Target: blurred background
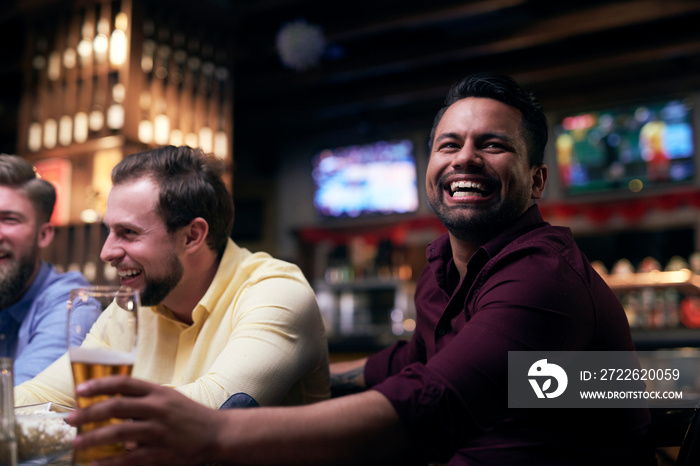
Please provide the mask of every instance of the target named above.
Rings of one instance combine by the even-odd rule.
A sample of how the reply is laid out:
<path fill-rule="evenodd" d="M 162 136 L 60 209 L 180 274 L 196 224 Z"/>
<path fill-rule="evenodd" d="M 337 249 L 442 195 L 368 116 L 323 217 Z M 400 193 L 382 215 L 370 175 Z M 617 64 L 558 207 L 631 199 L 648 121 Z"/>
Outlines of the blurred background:
<path fill-rule="evenodd" d="M 551 177 L 540 207 L 548 222 L 571 227 L 581 247 L 624 302 L 640 349 L 695 347 L 700 343 L 700 307 L 697 254 L 700 237 L 697 108 L 700 84 L 700 0 L 555 1 L 535 0 L 434 1 L 208 0 L 5 0 L 0 8 L 0 151 L 25 156 L 60 189 L 54 220 L 60 231 L 46 257 L 65 269 L 80 269 L 96 283 L 114 279 L 97 258 L 104 234 L 100 221 L 112 166 L 126 154 L 164 144 L 200 146 L 224 160 L 237 211 L 233 237 L 241 245 L 299 263 L 316 289 L 335 351 L 368 351 L 393 339 L 410 336 L 414 324 L 413 285 L 425 261 L 424 250 L 428 242 L 444 231 L 426 205 L 424 187 L 428 132 L 450 86 L 470 72 L 495 71 L 511 75 L 539 97 L 547 112 L 551 132 L 546 157 Z"/>

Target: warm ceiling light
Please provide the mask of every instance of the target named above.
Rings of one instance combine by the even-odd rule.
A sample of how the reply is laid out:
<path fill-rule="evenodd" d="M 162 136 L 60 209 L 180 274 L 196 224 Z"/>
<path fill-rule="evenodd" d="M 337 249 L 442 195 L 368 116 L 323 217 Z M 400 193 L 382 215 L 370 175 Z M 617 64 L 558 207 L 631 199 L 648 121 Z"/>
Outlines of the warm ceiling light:
<path fill-rule="evenodd" d="M 128 17 L 126 13 L 122 12 L 121 12 L 116 15 L 115 20 L 115 28 L 122 31 L 126 31 L 128 26 Z"/>
<path fill-rule="evenodd" d="M 127 41 L 125 32 L 119 29 L 115 29 L 111 35 L 109 47 L 109 55 L 110 63 L 114 66 L 120 66 L 126 62 L 127 48 Z"/>

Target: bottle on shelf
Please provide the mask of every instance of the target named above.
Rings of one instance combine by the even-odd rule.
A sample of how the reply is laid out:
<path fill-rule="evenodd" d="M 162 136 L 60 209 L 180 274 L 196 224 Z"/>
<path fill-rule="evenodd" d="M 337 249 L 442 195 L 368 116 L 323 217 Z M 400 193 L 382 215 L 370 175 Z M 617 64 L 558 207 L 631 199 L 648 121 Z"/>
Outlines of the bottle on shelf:
<path fill-rule="evenodd" d="M 32 152 L 37 152 L 41 149 L 43 142 L 42 107 L 46 102 L 46 90 L 47 76 L 46 72 L 47 64 L 47 56 L 48 40 L 42 35 L 36 38 L 35 53 L 31 63 L 31 79 L 30 83 L 31 97 L 31 101 L 30 121 L 27 133 L 27 149 Z"/>
<path fill-rule="evenodd" d="M 210 115 L 215 65 L 213 61 L 213 56 L 214 50 L 212 44 L 206 43 L 202 47 L 202 57 L 200 87 L 197 99 L 199 104 L 197 110 L 197 116 L 200 121 L 198 135 L 199 145 L 205 153 L 211 153 L 213 150 L 213 133 L 211 125 Z"/>
<path fill-rule="evenodd" d="M 216 65 L 214 73 L 215 83 L 215 93 L 214 100 L 216 104 L 215 116 L 216 122 L 216 131 L 214 135 L 213 146 L 213 153 L 221 159 L 226 160 L 229 153 L 229 143 L 226 128 L 227 116 L 231 110 L 228 105 L 230 98 L 228 91 L 229 85 L 228 81 L 229 73 L 226 64 L 226 51 L 220 48 L 216 53 Z"/>

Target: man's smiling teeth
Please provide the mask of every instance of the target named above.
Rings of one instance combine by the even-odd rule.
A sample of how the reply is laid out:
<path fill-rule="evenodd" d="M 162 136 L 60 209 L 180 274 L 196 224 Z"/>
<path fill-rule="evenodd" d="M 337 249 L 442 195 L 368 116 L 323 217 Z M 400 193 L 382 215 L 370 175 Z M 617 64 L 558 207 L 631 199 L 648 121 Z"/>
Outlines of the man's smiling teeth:
<path fill-rule="evenodd" d="M 127 270 L 118 270 L 118 276 L 121 278 L 130 278 L 139 274 L 140 272 L 139 270 L 133 269 L 129 269 Z"/>
<path fill-rule="evenodd" d="M 450 184 L 450 189 L 452 197 L 483 197 L 484 195 L 485 187 L 480 183 L 469 181 L 455 181 Z"/>

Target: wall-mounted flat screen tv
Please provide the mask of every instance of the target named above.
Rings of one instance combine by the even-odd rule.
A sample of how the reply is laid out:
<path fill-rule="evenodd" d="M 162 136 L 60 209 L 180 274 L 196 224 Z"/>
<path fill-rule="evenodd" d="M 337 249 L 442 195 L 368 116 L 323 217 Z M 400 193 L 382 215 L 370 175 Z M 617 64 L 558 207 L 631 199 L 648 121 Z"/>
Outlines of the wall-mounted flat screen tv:
<path fill-rule="evenodd" d="M 692 105 L 689 101 L 681 99 L 574 114 L 561 119 L 555 127 L 555 138 L 560 184 L 566 194 L 580 194 L 622 190 L 640 191 L 644 189 L 692 181 L 694 174 L 694 140 L 692 118 Z"/>
<path fill-rule="evenodd" d="M 314 204 L 317 211 L 324 217 L 356 217 L 375 214 L 397 214 L 415 212 L 418 208 L 417 174 L 413 143 L 408 139 L 393 141 L 382 141 L 361 145 L 352 145 L 323 150 L 316 154 L 313 160 L 313 169 L 312 173 L 315 184 Z"/>

